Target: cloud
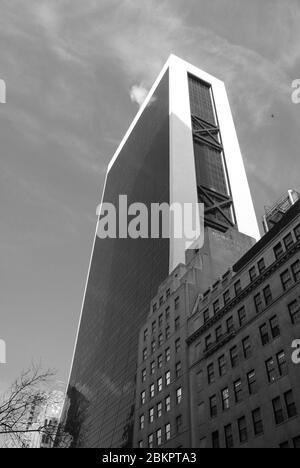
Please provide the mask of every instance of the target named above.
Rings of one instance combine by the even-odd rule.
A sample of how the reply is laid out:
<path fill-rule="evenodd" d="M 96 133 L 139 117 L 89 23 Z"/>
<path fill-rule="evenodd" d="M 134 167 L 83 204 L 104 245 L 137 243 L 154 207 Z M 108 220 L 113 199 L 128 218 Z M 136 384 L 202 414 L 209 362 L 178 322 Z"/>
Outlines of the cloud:
<path fill-rule="evenodd" d="M 143 103 L 148 93 L 148 90 L 142 85 L 133 85 L 130 91 L 130 97 L 132 101 L 133 102 L 137 103 L 140 107 Z"/>

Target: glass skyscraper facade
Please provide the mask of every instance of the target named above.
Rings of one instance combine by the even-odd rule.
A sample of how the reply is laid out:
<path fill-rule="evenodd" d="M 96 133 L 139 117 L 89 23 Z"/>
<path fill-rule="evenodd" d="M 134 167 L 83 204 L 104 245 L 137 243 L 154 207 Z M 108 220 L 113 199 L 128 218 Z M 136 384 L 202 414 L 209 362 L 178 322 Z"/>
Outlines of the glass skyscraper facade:
<path fill-rule="evenodd" d="M 258 231 L 254 211 L 225 90 L 219 81 L 171 55 L 120 146 L 109 167 L 103 194 L 103 202 L 109 202 L 118 207 L 119 195 L 127 195 L 129 204 L 139 202 L 150 208 L 151 203 L 181 203 L 203 201 L 206 207 L 206 217 L 210 226 L 221 231 L 237 226 L 246 234 L 255 236 Z M 171 239 L 100 239 L 96 233 L 73 360 L 63 418 L 65 429 L 71 436 L 72 447 L 132 447 L 132 442 L 135 406 L 135 376 L 137 364 L 138 334 L 147 317 L 151 300 L 157 292 L 157 288 L 175 267 L 184 260 L 186 246 L 184 242 Z M 244 219 L 240 203 L 240 196 L 249 215 Z M 229 138 L 222 139 L 222 122 L 227 122 L 223 132 L 229 133 Z M 218 116 L 218 102 L 224 114 L 219 121 Z M 221 105 L 225 101 L 225 111 Z"/>

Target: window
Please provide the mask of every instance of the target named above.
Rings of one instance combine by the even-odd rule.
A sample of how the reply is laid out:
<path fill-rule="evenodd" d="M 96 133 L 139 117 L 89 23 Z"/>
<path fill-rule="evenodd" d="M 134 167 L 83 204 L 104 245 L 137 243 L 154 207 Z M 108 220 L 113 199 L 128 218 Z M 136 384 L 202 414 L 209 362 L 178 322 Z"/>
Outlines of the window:
<path fill-rule="evenodd" d="M 143 351 L 143 361 L 146 361 L 148 357 L 148 354 L 147 349 L 146 347 Z"/>
<path fill-rule="evenodd" d="M 155 394 L 155 386 L 153 383 L 150 387 L 150 398 L 154 398 Z"/>
<path fill-rule="evenodd" d="M 284 394 L 285 403 L 288 416 L 288 418 L 291 418 L 297 415 L 297 410 L 296 405 L 294 399 L 292 389 Z"/>
<path fill-rule="evenodd" d="M 281 331 L 280 333 L 280 328 L 277 316 L 275 316 L 270 319 L 270 324 L 271 332 L 273 339 L 276 339 L 279 335 L 280 337 Z"/>
<path fill-rule="evenodd" d="M 232 425 L 230 424 L 226 426 L 225 426 L 224 430 L 225 434 L 225 444 L 227 449 L 232 449 L 234 446 L 234 441 L 233 436 Z"/>
<path fill-rule="evenodd" d="M 166 362 L 169 362 L 171 358 L 171 353 L 170 348 L 167 348 L 165 352 L 165 358 Z"/>
<path fill-rule="evenodd" d="M 147 328 L 144 332 L 144 341 L 147 341 L 148 335 L 148 330 Z"/>
<path fill-rule="evenodd" d="M 289 233 L 283 240 L 286 250 L 289 250 L 294 244 L 294 242 L 293 237 L 291 233 Z"/>
<path fill-rule="evenodd" d="M 178 331 L 180 328 L 180 317 L 177 317 L 175 320 L 175 331 Z"/>
<path fill-rule="evenodd" d="M 170 337 L 170 327 L 168 327 L 170 326 L 166 327 L 166 339 L 167 341 Z"/>
<path fill-rule="evenodd" d="M 203 316 L 204 324 L 208 322 L 210 317 L 209 314 L 209 309 L 208 309 L 203 312 Z"/>
<path fill-rule="evenodd" d="M 277 260 L 284 254 L 284 250 L 282 244 L 281 243 L 277 244 L 274 248 L 274 252 L 275 258 Z"/>
<path fill-rule="evenodd" d="M 220 308 L 219 300 L 216 300 L 213 305 L 213 307 L 214 315 L 215 315 L 219 312 Z"/>
<path fill-rule="evenodd" d="M 157 405 L 157 417 L 158 419 L 162 417 L 162 404 L 160 401 Z"/>
<path fill-rule="evenodd" d="M 212 448 L 215 449 L 219 449 L 220 447 L 220 442 L 219 433 L 220 432 L 216 431 L 212 433 Z"/>
<path fill-rule="evenodd" d="M 165 376 L 166 386 L 169 386 L 171 382 L 171 374 L 169 370 L 168 372 L 166 372 Z"/>
<path fill-rule="evenodd" d="M 258 263 L 258 269 L 260 274 L 261 274 L 265 271 L 266 267 L 264 259 L 261 259 Z"/>
<path fill-rule="evenodd" d="M 182 389 L 181 387 L 177 389 L 176 392 L 176 401 L 178 405 L 181 403 L 182 399 Z"/>
<path fill-rule="evenodd" d="M 222 406 L 224 411 L 229 410 L 230 406 L 230 397 L 229 390 L 230 389 L 226 388 L 221 392 L 222 398 Z"/>
<path fill-rule="evenodd" d="M 168 307 L 165 312 L 166 322 L 168 322 L 170 317 L 170 307 Z"/>
<path fill-rule="evenodd" d="M 176 374 L 176 378 L 179 378 L 181 374 L 181 371 L 182 367 L 181 362 L 178 362 L 176 365 L 175 370 Z"/>
<path fill-rule="evenodd" d="M 214 363 L 213 365 L 213 363 L 209 365 L 207 369 L 208 377 L 208 383 L 211 384 L 215 382 Z"/>
<path fill-rule="evenodd" d="M 251 344 L 250 337 L 246 337 L 242 342 L 244 356 L 246 360 L 252 356 L 252 348 Z"/>
<path fill-rule="evenodd" d="M 157 386 L 158 392 L 161 392 L 163 388 L 163 379 L 161 378 L 159 378 L 157 382 Z"/>
<path fill-rule="evenodd" d="M 159 324 L 159 328 L 161 328 L 163 324 L 163 316 L 162 313 L 159 317 L 159 321 L 158 319 Z"/>
<path fill-rule="evenodd" d="M 141 394 L 141 405 L 143 406 L 145 404 L 146 400 L 146 393 L 144 390 Z"/>
<path fill-rule="evenodd" d="M 158 369 L 161 369 L 163 364 L 163 357 L 164 356 L 160 355 L 158 357 Z"/>
<path fill-rule="evenodd" d="M 277 362 L 279 373 L 280 376 L 284 376 L 288 374 L 288 366 L 285 353 L 286 352 L 282 351 L 277 354 Z"/>
<path fill-rule="evenodd" d="M 284 422 L 284 415 L 280 397 L 278 397 L 274 399 L 273 398 L 272 403 L 275 421 L 276 424 L 278 425 Z"/>
<path fill-rule="evenodd" d="M 156 350 L 156 342 L 154 341 L 152 341 L 151 346 L 151 353 L 154 354 Z"/>
<path fill-rule="evenodd" d="M 275 362 L 273 358 L 271 358 L 267 361 L 266 362 L 266 367 L 268 379 L 269 383 L 273 383 L 276 381 L 277 377 L 277 373 L 275 365 Z"/>
<path fill-rule="evenodd" d="M 224 293 L 223 297 L 225 306 L 226 305 L 230 302 L 231 297 L 230 299 L 230 291 L 228 290 Z"/>
<path fill-rule="evenodd" d="M 219 367 L 219 371 L 220 377 L 224 376 L 226 373 L 226 360 L 225 355 L 222 355 L 218 360 Z"/>
<path fill-rule="evenodd" d="M 166 412 L 170 412 L 171 408 L 171 397 L 169 396 L 167 396 L 165 400 L 165 408 Z"/>
<path fill-rule="evenodd" d="M 166 297 L 169 298 L 170 296 L 170 289 L 167 289 L 166 293 Z"/>
<path fill-rule="evenodd" d="M 202 390 L 203 388 L 203 383 L 204 385 L 203 379 L 204 381 L 203 376 L 203 372 L 201 371 L 197 373 L 196 378 L 196 383 L 198 390 Z"/>
<path fill-rule="evenodd" d="M 264 346 L 268 344 L 270 340 L 268 327 L 266 323 L 260 327 L 260 333 L 262 345 Z"/>
<path fill-rule="evenodd" d="M 239 320 L 240 327 L 241 327 L 246 323 L 247 319 L 246 309 L 247 308 L 244 307 L 240 308 L 238 312 Z"/>
<path fill-rule="evenodd" d="M 176 353 L 179 353 L 181 350 L 181 342 L 180 338 L 176 340 L 175 343 L 175 349 Z"/>
<path fill-rule="evenodd" d="M 154 438 L 153 434 L 150 434 L 148 437 L 148 446 L 149 448 L 153 448 L 154 444 Z"/>
<path fill-rule="evenodd" d="M 179 308 L 180 303 L 180 299 L 178 296 L 175 300 L 175 310 L 178 310 Z"/>
<path fill-rule="evenodd" d="M 263 292 L 266 306 L 270 305 L 271 304 L 273 299 L 272 294 L 272 292 L 270 287 L 268 284 L 268 286 L 264 288 Z"/>
<path fill-rule="evenodd" d="M 216 338 L 217 343 L 222 337 L 222 326 L 218 326 L 220 327 L 217 327 L 215 332 Z M 209 346 L 208 344 L 207 348 Z"/>
<path fill-rule="evenodd" d="M 211 346 L 212 342 L 212 337 L 213 336 L 209 335 L 205 338 L 205 342 L 206 348 L 207 349 Z"/>
<path fill-rule="evenodd" d="M 159 305 L 162 306 L 164 299 L 163 297 L 160 297 L 159 301 Z"/>
<path fill-rule="evenodd" d="M 248 440 L 248 435 L 247 426 L 246 417 L 240 417 L 242 418 L 238 419 L 239 438 L 241 444 L 246 443 Z"/>
<path fill-rule="evenodd" d="M 141 378 L 143 384 L 146 380 L 147 374 L 147 373 L 146 369 L 145 368 L 142 372 L 142 377 Z"/>
<path fill-rule="evenodd" d="M 159 333 L 158 342 L 159 347 L 161 347 L 163 343 L 163 336 L 164 335 L 160 334 Z"/>
<path fill-rule="evenodd" d="M 298 261 L 294 263 L 291 267 L 295 283 L 296 281 L 297 283 L 300 279 L 300 262 L 298 259 Z"/>
<path fill-rule="evenodd" d="M 249 373 L 248 373 L 247 377 L 248 383 L 249 394 L 251 395 L 255 393 L 256 393 L 257 389 L 256 380 L 256 374 L 254 370 Z"/>
<path fill-rule="evenodd" d="M 177 433 L 181 431 L 182 425 L 182 417 L 180 414 L 176 419 L 176 431 Z"/>
<path fill-rule="evenodd" d="M 142 415 L 140 417 L 140 430 L 143 430 L 145 426 L 145 417 L 146 416 Z"/>
<path fill-rule="evenodd" d="M 282 286 L 284 291 L 288 290 L 293 284 L 293 283 L 290 272 L 291 271 L 287 270 L 280 275 Z"/>
<path fill-rule="evenodd" d="M 258 294 L 254 297 L 254 301 L 256 312 L 257 314 L 262 312 L 263 310 L 263 305 L 261 295 L 260 293 Z"/>
<path fill-rule="evenodd" d="M 294 233 L 297 241 L 299 241 L 300 239 L 300 224 L 294 229 Z"/>
<path fill-rule="evenodd" d="M 297 301 L 295 301 L 288 305 L 288 307 L 292 323 L 295 324 L 296 324 L 300 322 L 300 310 L 299 305 Z"/>
<path fill-rule="evenodd" d="M 254 432 L 256 436 L 263 434 L 264 430 L 263 423 L 262 419 L 261 412 L 260 408 L 258 408 L 252 412 L 252 417 Z"/>
<path fill-rule="evenodd" d="M 156 322 L 153 322 L 152 325 L 152 334 L 155 334 L 156 332 Z"/>
<path fill-rule="evenodd" d="M 154 408 L 151 408 L 149 411 L 149 420 L 150 424 L 154 422 Z"/>
<path fill-rule="evenodd" d="M 252 282 L 257 278 L 256 267 L 252 267 L 249 271 L 249 273 L 250 281 Z"/>
<path fill-rule="evenodd" d="M 215 395 L 210 398 L 210 414 L 211 418 L 215 418 L 218 414 L 217 400 L 217 396 Z"/>
<path fill-rule="evenodd" d="M 166 439 L 168 442 L 171 438 L 171 425 L 168 423 L 165 427 L 165 433 Z"/>
<path fill-rule="evenodd" d="M 153 313 L 155 313 L 157 309 L 157 305 L 156 302 L 153 306 L 152 311 L 153 309 Z"/>
<path fill-rule="evenodd" d="M 162 445 L 162 430 L 160 429 L 158 429 L 156 433 L 157 445 L 158 447 Z"/>
<path fill-rule="evenodd" d="M 139 441 L 138 446 L 139 448 L 143 448 L 143 441 Z"/>
<path fill-rule="evenodd" d="M 241 282 L 239 279 L 234 285 L 235 295 L 238 296 L 242 290 L 241 283 Z"/>
<path fill-rule="evenodd" d="M 234 325 L 234 320 L 232 315 L 226 322 L 227 329 L 227 333 L 231 333 L 235 330 Z"/>
<path fill-rule="evenodd" d="M 235 347 L 231 348 L 230 353 L 231 364 L 232 368 L 234 368 L 238 366 L 239 362 L 239 357 L 238 350 L 237 346 L 233 346 Z"/>
<path fill-rule="evenodd" d="M 235 403 L 239 403 L 241 402 L 243 398 L 242 397 L 242 383 L 241 378 L 234 383 Z"/>

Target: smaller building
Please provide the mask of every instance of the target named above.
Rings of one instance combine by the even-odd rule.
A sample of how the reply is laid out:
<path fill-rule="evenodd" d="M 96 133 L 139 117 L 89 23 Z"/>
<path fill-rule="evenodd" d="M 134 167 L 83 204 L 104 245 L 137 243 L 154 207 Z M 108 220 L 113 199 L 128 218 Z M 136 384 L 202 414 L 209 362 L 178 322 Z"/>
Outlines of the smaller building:
<path fill-rule="evenodd" d="M 300 448 L 300 366 L 292 363 L 292 341 L 300 338 L 300 201 L 296 201 L 279 219 L 261 240 L 256 244 L 219 280 L 214 282 L 202 296 L 196 308 L 188 320 L 189 397 L 191 430 L 191 448 L 232 448 L 236 447 L 257 448 Z"/>

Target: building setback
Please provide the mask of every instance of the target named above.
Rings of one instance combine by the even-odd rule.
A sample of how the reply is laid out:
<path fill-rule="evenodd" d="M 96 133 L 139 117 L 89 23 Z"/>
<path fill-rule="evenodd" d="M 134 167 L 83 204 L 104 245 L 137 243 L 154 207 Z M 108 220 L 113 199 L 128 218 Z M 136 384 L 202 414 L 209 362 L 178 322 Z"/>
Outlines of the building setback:
<path fill-rule="evenodd" d="M 231 448 L 235 447 L 258 448 L 300 448 L 300 367 L 292 362 L 292 342 L 300 336 L 300 203 L 298 201 L 265 236 L 236 263 L 231 271 L 213 285 L 201 298 L 196 310 L 188 319 L 188 346 L 190 386 L 191 446 L 206 448 Z"/>

